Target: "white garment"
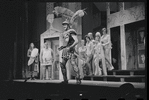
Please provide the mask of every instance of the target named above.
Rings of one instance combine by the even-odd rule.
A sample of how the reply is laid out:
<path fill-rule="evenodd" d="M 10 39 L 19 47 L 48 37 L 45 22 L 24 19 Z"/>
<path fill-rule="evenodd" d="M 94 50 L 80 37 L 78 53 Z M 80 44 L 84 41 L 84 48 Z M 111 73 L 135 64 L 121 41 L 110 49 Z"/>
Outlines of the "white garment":
<path fill-rule="evenodd" d="M 94 58 L 99 57 L 100 60 L 101 58 L 101 43 L 98 42 L 95 46 L 94 49 L 95 53 L 94 51 Z"/>
<path fill-rule="evenodd" d="M 28 61 L 28 66 L 30 66 L 34 61 L 36 56 L 37 58 L 38 54 L 38 49 L 36 48 L 34 48 L 31 53 L 31 56 L 29 60 Z"/>
<path fill-rule="evenodd" d="M 86 53 L 88 56 L 91 55 L 93 47 L 93 45 L 91 41 L 88 43 L 86 43 L 86 47 L 87 49 Z"/>
<path fill-rule="evenodd" d="M 31 53 L 31 57 L 36 57 L 38 54 L 38 49 L 36 48 L 34 48 Z"/>
<path fill-rule="evenodd" d="M 45 49 L 44 47 L 43 52 L 43 56 L 42 57 L 44 65 L 45 64 L 52 65 L 52 58 L 53 60 L 52 53 L 52 49 L 51 48 Z"/>
<path fill-rule="evenodd" d="M 106 44 L 104 47 L 104 48 L 109 49 L 110 48 L 111 49 L 113 47 L 111 46 L 112 45 L 110 40 L 110 35 L 104 35 L 101 37 L 101 42 L 102 44 Z M 107 42 L 108 44 L 106 44 Z M 109 42 L 109 43 L 108 42 Z"/>
<path fill-rule="evenodd" d="M 99 65 L 99 61 L 102 59 L 101 54 L 101 43 L 99 41 L 96 45 L 95 43 L 94 52 L 94 63 L 95 67 L 94 65 L 95 69 L 94 71 L 96 72 L 93 72 L 95 76 L 96 74 L 97 76 L 102 74 L 101 71 L 101 69 Z"/>

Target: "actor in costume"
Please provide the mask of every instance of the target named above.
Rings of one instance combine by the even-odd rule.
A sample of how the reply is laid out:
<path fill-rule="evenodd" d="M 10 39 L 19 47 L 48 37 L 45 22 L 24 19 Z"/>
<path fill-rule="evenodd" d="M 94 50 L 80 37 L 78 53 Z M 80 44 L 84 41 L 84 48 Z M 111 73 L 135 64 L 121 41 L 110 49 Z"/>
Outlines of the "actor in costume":
<path fill-rule="evenodd" d="M 94 63 L 93 69 L 93 73 L 96 77 L 97 76 L 102 74 L 101 70 L 101 66 L 100 68 L 99 63 L 103 62 L 102 61 L 102 57 L 101 52 L 102 54 L 101 49 L 101 41 L 100 43 L 101 34 L 98 32 L 96 32 L 95 36 L 95 40 L 94 45 L 95 43 L 93 50 L 93 62 L 94 60 L 93 65 Z"/>
<path fill-rule="evenodd" d="M 86 50 L 85 41 L 83 40 L 81 40 L 81 45 L 78 50 L 79 54 L 80 57 L 84 59 L 80 59 L 79 57 L 79 63 L 78 64 L 80 71 L 80 76 L 83 80 L 84 76 L 84 75 L 86 75 L 86 73 L 83 69 L 85 68 L 85 62 L 87 57 L 86 52 L 87 48 Z"/>
<path fill-rule="evenodd" d="M 33 80 L 35 80 L 34 71 L 35 64 L 37 63 L 38 57 L 38 49 L 33 45 L 35 44 L 30 44 L 34 46 L 31 47 L 33 47 L 30 53 L 30 56 L 28 51 L 28 57 L 30 57 L 28 61 L 28 66 L 30 67 L 31 77 L 27 78 L 26 78 L 24 82 L 25 82 L 30 79 Z"/>
<path fill-rule="evenodd" d="M 53 54 L 53 50 L 49 47 L 51 47 L 50 44 L 49 45 L 47 40 L 44 44 L 45 44 L 45 48 L 42 49 L 40 55 L 40 61 L 42 66 L 40 67 L 42 68 L 41 73 L 41 79 L 44 79 L 42 80 L 47 79 L 51 80 L 52 78 L 52 65 L 54 60 L 53 57 L 54 59 Z M 46 70 L 48 70 L 48 78 L 46 78 Z"/>
<path fill-rule="evenodd" d="M 102 28 L 102 32 L 103 34 L 101 38 L 101 43 L 103 47 L 104 55 L 105 55 L 106 65 L 108 69 L 109 70 L 113 70 L 114 68 L 110 61 L 110 51 L 112 48 L 112 46 L 110 45 L 112 45 L 110 40 L 110 36 L 107 32 L 106 28 Z"/>
<path fill-rule="evenodd" d="M 75 47 L 78 43 L 78 39 L 77 34 L 75 30 L 71 28 L 74 23 L 73 23 L 77 17 L 82 17 L 84 16 L 84 12 L 83 10 L 79 10 L 75 13 L 68 9 L 63 7 L 55 7 L 53 12 L 54 12 L 55 15 L 58 16 L 60 15 L 65 17 L 67 18 L 62 24 L 64 28 L 65 31 L 64 32 L 62 35 L 63 35 L 63 38 L 66 43 L 67 44 L 62 46 L 58 49 L 60 50 L 64 50 L 62 52 L 62 62 L 60 62 L 60 65 L 63 76 L 64 81 L 61 83 L 65 83 L 67 84 L 68 82 L 66 68 L 66 64 L 68 60 L 70 60 L 70 64 L 72 65 L 74 72 L 75 70 L 76 76 L 76 82 L 77 84 L 81 84 L 81 80 L 79 70 L 78 63 L 77 65 L 76 59 L 78 55 L 76 51 L 75 52 Z"/>

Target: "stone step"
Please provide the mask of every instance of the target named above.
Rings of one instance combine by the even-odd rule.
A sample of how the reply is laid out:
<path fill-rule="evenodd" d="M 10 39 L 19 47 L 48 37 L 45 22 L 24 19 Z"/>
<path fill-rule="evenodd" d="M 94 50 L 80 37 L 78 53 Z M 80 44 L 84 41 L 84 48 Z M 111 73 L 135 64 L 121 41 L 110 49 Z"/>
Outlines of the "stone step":
<path fill-rule="evenodd" d="M 85 76 L 83 80 L 87 80 L 98 81 L 108 81 L 121 82 L 145 82 L 145 75 L 132 75 L 134 76 L 126 75 L 110 75 L 104 76 L 106 75 L 102 75 L 100 76 Z"/>
<path fill-rule="evenodd" d="M 110 75 L 132 75 L 130 76 L 135 75 L 145 75 L 146 71 L 145 73 L 145 70 L 110 70 L 112 71 L 107 71 L 107 74 Z"/>

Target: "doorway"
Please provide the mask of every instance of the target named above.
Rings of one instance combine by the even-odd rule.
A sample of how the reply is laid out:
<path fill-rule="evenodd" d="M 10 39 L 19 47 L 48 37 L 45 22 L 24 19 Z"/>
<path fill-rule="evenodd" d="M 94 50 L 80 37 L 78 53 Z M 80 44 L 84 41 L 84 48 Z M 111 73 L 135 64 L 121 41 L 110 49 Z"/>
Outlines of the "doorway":
<path fill-rule="evenodd" d="M 134 69 L 138 70 L 141 69 L 145 69 L 145 44 L 144 44 L 146 32 L 145 34 L 145 21 L 143 20 L 144 21 L 140 21 L 128 24 L 125 25 L 125 29 L 126 43 L 126 48 L 127 64 L 127 69 L 131 70 Z"/>
<path fill-rule="evenodd" d="M 58 79 L 59 79 L 59 53 L 58 49 L 59 45 L 59 37 L 55 37 L 53 38 L 49 38 L 44 40 L 47 41 L 50 43 L 51 47 L 51 48 L 53 51 L 54 60 L 52 68 L 52 73 L 51 71 L 52 75 L 52 79 L 55 79 L 53 80 Z"/>
<path fill-rule="evenodd" d="M 58 49 L 59 45 L 59 38 L 58 37 L 56 38 L 51 39 L 51 46 L 54 53 L 54 57 L 53 70 L 53 79 L 59 79 L 59 53 Z"/>
<path fill-rule="evenodd" d="M 111 55 L 111 59 L 112 65 L 113 65 L 115 70 L 119 70 L 120 68 L 121 63 L 120 58 L 121 60 L 120 55 L 121 54 L 120 51 L 121 53 L 120 48 L 120 26 L 112 28 L 111 29 L 111 40 L 112 44 Z"/>

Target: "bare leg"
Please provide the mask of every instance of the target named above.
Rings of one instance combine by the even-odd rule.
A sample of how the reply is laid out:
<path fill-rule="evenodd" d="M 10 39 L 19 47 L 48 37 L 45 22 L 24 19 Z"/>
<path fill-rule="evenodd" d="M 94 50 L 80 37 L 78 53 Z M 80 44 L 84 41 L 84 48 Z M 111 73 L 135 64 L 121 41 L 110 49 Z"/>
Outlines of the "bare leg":
<path fill-rule="evenodd" d="M 52 65 L 49 65 L 48 68 L 48 79 L 52 79 Z"/>
<path fill-rule="evenodd" d="M 109 56 L 110 49 L 105 49 L 105 59 L 109 65 L 110 66 L 107 66 L 109 70 L 115 69 L 113 67 L 113 66 L 110 61 L 110 54 Z"/>
<path fill-rule="evenodd" d="M 83 79 L 84 75 L 83 70 L 83 66 L 85 65 L 83 65 L 85 62 L 83 60 L 79 59 L 79 66 L 78 66 L 80 71 L 79 75 L 80 73 L 80 78 Z"/>
<path fill-rule="evenodd" d="M 95 75 L 101 75 L 101 68 L 99 66 L 99 57 L 96 57 L 94 61 L 95 67 Z"/>
<path fill-rule="evenodd" d="M 46 79 L 46 66 L 43 66 L 43 79 Z"/>
<path fill-rule="evenodd" d="M 105 59 L 105 55 L 104 51 L 103 46 L 101 46 L 101 50 L 102 60 L 102 67 L 103 75 L 107 75 L 107 71 Z"/>
<path fill-rule="evenodd" d="M 93 54 L 92 65 L 92 74 L 95 75 L 95 66 L 96 68 L 95 63 L 95 59 Z"/>
<path fill-rule="evenodd" d="M 66 64 L 68 60 L 67 58 L 63 58 L 62 61 L 61 63 L 60 61 L 60 65 L 63 76 L 64 82 L 61 83 L 68 83 L 67 75 Z"/>
<path fill-rule="evenodd" d="M 70 64 L 71 62 L 72 67 L 76 74 L 76 78 L 77 84 L 81 84 L 80 73 L 79 67 L 77 66 L 76 59 L 73 54 L 70 60 Z"/>
<path fill-rule="evenodd" d="M 34 68 L 35 64 L 33 63 L 32 62 L 31 69 L 31 77 L 32 81 L 34 77 Z"/>
<path fill-rule="evenodd" d="M 86 66 L 87 65 L 89 69 L 89 75 L 92 75 L 91 68 L 91 63 L 90 65 L 91 59 L 91 55 L 89 56 L 87 56 Z"/>

